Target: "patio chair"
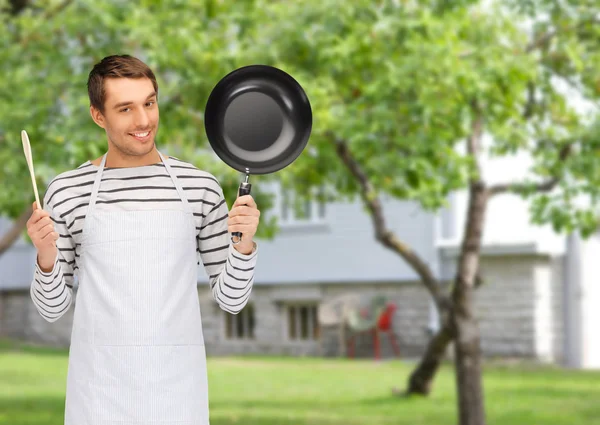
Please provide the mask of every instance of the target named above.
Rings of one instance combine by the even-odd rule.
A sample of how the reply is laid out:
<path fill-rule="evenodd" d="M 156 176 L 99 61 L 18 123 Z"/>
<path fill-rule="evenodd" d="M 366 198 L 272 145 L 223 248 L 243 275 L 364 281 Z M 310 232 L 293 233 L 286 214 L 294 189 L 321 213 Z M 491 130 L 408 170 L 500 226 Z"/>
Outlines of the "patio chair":
<path fill-rule="evenodd" d="M 394 303 L 386 302 L 385 298 L 380 296 L 374 298 L 368 308 L 356 309 L 349 313 L 348 324 L 352 332 L 348 342 L 348 353 L 350 358 L 354 358 L 355 338 L 359 335 L 369 333 L 373 335 L 374 355 L 375 359 L 381 359 L 380 346 L 380 334 L 386 334 L 389 338 L 395 354 L 400 357 L 400 350 L 395 336 L 393 330 L 393 319 L 394 313 L 397 307 Z"/>

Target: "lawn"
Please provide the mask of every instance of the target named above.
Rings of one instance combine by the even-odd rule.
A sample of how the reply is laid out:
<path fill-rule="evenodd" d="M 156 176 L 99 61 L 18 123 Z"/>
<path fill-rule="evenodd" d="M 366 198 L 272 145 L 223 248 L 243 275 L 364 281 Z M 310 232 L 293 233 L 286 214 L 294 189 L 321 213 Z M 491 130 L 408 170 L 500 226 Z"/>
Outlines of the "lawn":
<path fill-rule="evenodd" d="M 434 425 L 456 424 L 456 404 L 452 369 L 446 365 L 439 373 L 433 394 L 429 397 L 396 398 L 391 395 L 391 387 L 404 385 L 412 365 L 403 361 L 387 361 L 269 357 L 230 357 L 226 358 L 209 358 L 211 425 L 379 425 L 389 424 Z M 489 366 L 485 368 L 484 380 L 487 417 L 490 425 L 548 424 L 591 425 L 600 424 L 600 373 L 572 371 L 532 366 Z M 0 425 L 62 425 L 63 421 L 67 352 L 62 350 L 32 348 L 5 342 L 0 344 Z"/>

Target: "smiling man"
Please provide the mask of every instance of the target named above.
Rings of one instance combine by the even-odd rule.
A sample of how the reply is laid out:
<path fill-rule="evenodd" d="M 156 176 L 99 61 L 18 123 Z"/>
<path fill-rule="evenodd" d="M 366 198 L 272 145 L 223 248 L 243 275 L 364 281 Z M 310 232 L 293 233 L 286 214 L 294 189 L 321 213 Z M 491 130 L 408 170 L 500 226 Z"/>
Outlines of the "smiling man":
<path fill-rule="evenodd" d="M 31 287 L 31 297 L 40 315 L 50 322 L 60 319 L 74 302 L 73 279 L 78 276 L 79 287 L 73 317 L 65 409 L 65 425 L 209 425 L 208 387 L 204 341 L 197 289 L 198 265 L 202 264 L 209 278 L 210 291 L 221 309 L 236 315 L 247 303 L 253 286 L 258 247 L 253 240 L 261 214 L 250 195 L 238 197 L 229 212 L 221 187 L 213 175 L 177 158 L 165 156 L 157 150 L 155 141 L 159 125 L 158 86 L 153 72 L 141 60 L 124 55 L 106 57 L 91 70 L 88 82 L 91 118 L 105 131 L 108 144 L 106 154 L 58 176 L 49 183 L 44 199 L 44 211 L 36 206 L 27 226 L 29 235 L 37 249 L 37 264 Z M 243 241 L 236 245 L 231 243 L 231 232 L 243 232 Z"/>

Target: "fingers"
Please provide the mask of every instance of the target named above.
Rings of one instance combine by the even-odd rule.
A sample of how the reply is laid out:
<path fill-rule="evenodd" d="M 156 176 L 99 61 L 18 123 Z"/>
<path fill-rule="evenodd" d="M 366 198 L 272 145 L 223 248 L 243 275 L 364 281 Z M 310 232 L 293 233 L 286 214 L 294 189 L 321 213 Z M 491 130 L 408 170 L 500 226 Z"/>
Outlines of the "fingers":
<path fill-rule="evenodd" d="M 50 217 L 49 216 L 45 216 L 41 218 L 34 224 L 31 227 L 32 232 L 39 232 L 46 227 L 49 226 L 53 227 L 53 223 Z"/>
<path fill-rule="evenodd" d="M 35 245 L 39 248 L 41 246 L 47 246 L 48 244 L 52 245 L 52 242 L 58 240 L 58 234 L 55 230 L 53 225 L 50 224 L 43 227 L 37 231 L 33 232 L 30 236 Z"/>
<path fill-rule="evenodd" d="M 250 195 L 244 195 L 237 198 L 229 212 L 228 225 L 228 229 L 230 233 L 239 232 L 247 237 L 251 237 L 256 233 L 259 221 L 260 213 L 254 200 Z"/>
<path fill-rule="evenodd" d="M 37 233 L 39 239 L 41 240 L 43 239 L 51 233 L 55 232 L 54 226 L 51 224 L 49 224 L 40 229 Z"/>
<path fill-rule="evenodd" d="M 233 225 L 228 227 L 230 228 L 228 229 L 230 233 L 239 232 L 246 236 L 253 236 L 256 232 L 256 226 L 252 225 Z"/>
<path fill-rule="evenodd" d="M 228 225 L 234 225 L 239 224 L 243 225 L 252 224 L 257 225 L 260 219 L 256 216 L 238 215 L 236 216 L 230 217 L 228 220 Z"/>
<path fill-rule="evenodd" d="M 253 216 L 260 217 L 260 210 L 250 207 L 241 205 L 239 206 L 234 206 L 230 212 L 229 216 L 231 217 L 240 215 L 245 216 Z"/>
<path fill-rule="evenodd" d="M 256 203 L 251 195 L 244 195 L 237 198 L 232 207 L 232 209 L 238 206 L 246 205 L 251 208 L 257 208 L 257 204 Z"/>
<path fill-rule="evenodd" d="M 37 207 L 35 201 L 33 205 L 34 210 L 31 216 L 27 222 L 27 233 L 38 251 L 43 251 L 49 248 L 54 248 L 60 235 L 55 231 L 53 222 L 48 212 L 36 207 Z"/>
<path fill-rule="evenodd" d="M 49 246 L 53 246 L 55 242 L 59 239 L 60 235 L 52 229 L 51 231 L 47 233 L 44 237 L 42 237 L 41 241 L 43 244 L 47 244 Z"/>
<path fill-rule="evenodd" d="M 247 236 L 252 236 L 256 233 L 259 221 L 258 216 L 238 215 L 228 218 L 228 231 L 231 233 L 236 232 L 240 232 Z"/>
<path fill-rule="evenodd" d="M 35 225 L 39 220 L 45 217 L 49 217 L 50 215 L 48 212 L 42 209 L 36 208 L 35 205 L 36 204 L 34 201 L 34 210 L 32 214 L 27 222 L 27 226 Z"/>

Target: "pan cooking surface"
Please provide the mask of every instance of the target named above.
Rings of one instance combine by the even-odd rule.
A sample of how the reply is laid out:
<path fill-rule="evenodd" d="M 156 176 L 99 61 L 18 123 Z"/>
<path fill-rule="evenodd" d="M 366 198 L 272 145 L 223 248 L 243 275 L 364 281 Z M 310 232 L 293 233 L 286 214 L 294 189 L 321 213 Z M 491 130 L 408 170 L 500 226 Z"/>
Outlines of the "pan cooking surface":
<path fill-rule="evenodd" d="M 258 92 L 246 92 L 236 97 L 227 107 L 224 118 L 224 124 L 225 136 L 228 142 L 242 149 L 255 152 L 267 149 L 278 140 L 282 132 L 284 121 L 284 116 L 275 100 L 265 94 Z"/>
<path fill-rule="evenodd" d="M 265 174 L 277 171 L 287 166 L 299 156 L 308 142 L 312 125 L 312 113 L 309 101 L 299 84 L 290 76 L 284 72 L 272 67 L 260 65 L 253 65 L 236 70 L 224 77 L 211 92 L 205 110 L 205 128 L 210 143 L 217 155 L 227 164 L 238 171 L 254 174 Z"/>

